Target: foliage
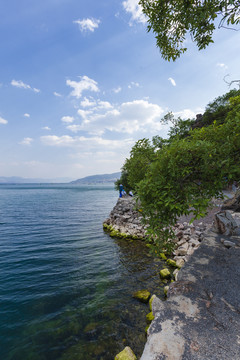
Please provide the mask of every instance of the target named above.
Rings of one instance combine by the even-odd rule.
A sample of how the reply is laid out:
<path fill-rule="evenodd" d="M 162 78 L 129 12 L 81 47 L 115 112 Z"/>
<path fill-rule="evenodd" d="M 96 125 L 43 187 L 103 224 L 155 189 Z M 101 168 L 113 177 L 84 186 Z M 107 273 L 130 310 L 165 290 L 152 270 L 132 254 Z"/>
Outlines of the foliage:
<path fill-rule="evenodd" d="M 165 124 L 171 122 L 172 124 L 172 126 L 169 131 L 168 136 L 169 134 L 169 138 L 168 142 L 171 142 L 174 138 L 178 137 L 179 138 L 184 138 L 188 135 L 195 120 L 191 119 L 184 120 L 179 117 L 177 119 L 175 118 L 172 112 L 168 112 L 162 119 L 161 122 Z"/>
<path fill-rule="evenodd" d="M 188 137 L 182 138 L 176 137 L 166 146 L 157 152 L 155 160 L 148 169 L 145 178 L 139 183 L 138 190 L 138 195 L 140 199 L 144 217 L 149 225 L 149 233 L 158 250 L 163 247 L 168 250 L 171 249 L 171 243 L 168 239 L 172 236 L 170 227 L 174 225 L 179 216 L 184 215 L 192 214 L 194 218 L 202 217 L 206 214 L 210 201 L 212 197 L 221 197 L 225 179 L 240 179 L 240 95 L 229 100 L 229 109 L 226 120 L 223 124 L 219 124 L 215 121 L 212 125 L 191 131 Z"/>
<path fill-rule="evenodd" d="M 117 190 L 118 192 L 120 184 L 123 184 L 124 189 L 128 194 L 131 189 L 131 188 L 128 182 L 128 175 L 127 171 L 124 167 L 124 165 L 121 170 L 121 175 L 120 179 L 117 179 L 114 184 L 115 186 L 115 190 Z"/>
<path fill-rule="evenodd" d="M 154 146 L 152 146 L 149 139 L 145 139 L 138 140 L 131 150 L 129 158 L 125 160 L 122 170 L 122 178 L 116 182 L 120 184 L 120 180 L 124 186 L 124 188 L 135 191 L 137 190 L 137 184 L 144 178 L 148 168 L 152 161 L 154 160 L 155 156 Z"/>
<path fill-rule="evenodd" d="M 233 89 L 227 93 L 221 96 L 217 97 L 214 101 L 209 103 L 206 108 L 202 121 L 205 126 L 213 123 L 213 121 L 217 121 L 219 123 L 223 123 L 228 113 L 231 109 L 229 99 L 238 95 L 240 95 L 240 90 Z"/>
<path fill-rule="evenodd" d="M 209 44 L 213 42 L 212 37 L 214 31 L 216 27 L 216 19 L 219 15 L 221 19 L 218 27 L 223 27 L 235 24 L 239 24 L 240 20 L 239 14 L 240 12 L 240 0 L 173 0 L 169 1 L 165 0 L 140 0 L 139 3 L 143 9 L 143 13 L 148 17 L 148 31 L 153 31 L 156 36 L 156 41 L 159 48 L 164 59 L 169 61 L 171 60 L 175 61 L 183 53 L 188 49 L 185 46 L 186 35 L 189 32 L 193 40 L 197 45 L 199 50 L 206 48 Z"/>

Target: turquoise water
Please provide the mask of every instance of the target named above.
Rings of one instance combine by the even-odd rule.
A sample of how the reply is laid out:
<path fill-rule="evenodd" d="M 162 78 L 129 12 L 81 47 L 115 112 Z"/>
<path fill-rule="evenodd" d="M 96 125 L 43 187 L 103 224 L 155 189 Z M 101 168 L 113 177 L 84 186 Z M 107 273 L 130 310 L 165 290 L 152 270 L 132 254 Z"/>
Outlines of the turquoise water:
<path fill-rule="evenodd" d="M 131 346 L 139 357 L 145 342 L 145 316 L 149 311 L 147 305 L 139 303 L 131 297 L 133 292 L 146 287 L 162 297 L 162 285 L 158 276 L 159 260 L 153 259 L 144 243 L 113 239 L 103 232 L 102 223 L 115 205 L 118 195 L 112 185 L 90 186 L 81 186 L 60 184 L 54 185 L 0 185 L 0 340 L 1 358 L 5 360 L 72 360 L 111 359 L 127 345 Z"/>

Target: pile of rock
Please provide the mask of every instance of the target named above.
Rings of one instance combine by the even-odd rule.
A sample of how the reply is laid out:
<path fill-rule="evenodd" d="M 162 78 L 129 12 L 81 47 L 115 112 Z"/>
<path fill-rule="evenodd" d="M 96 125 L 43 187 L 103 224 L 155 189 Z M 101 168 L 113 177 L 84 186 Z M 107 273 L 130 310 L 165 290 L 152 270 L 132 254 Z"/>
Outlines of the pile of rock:
<path fill-rule="evenodd" d="M 108 218 L 104 221 L 103 225 L 107 230 L 108 228 L 111 232 L 116 231 L 115 236 L 123 237 L 127 237 L 143 239 L 146 235 L 146 227 L 142 223 L 141 209 L 137 210 L 136 206 L 136 202 L 135 198 L 127 197 L 122 197 L 124 198 L 119 198 L 115 206 L 111 212 Z"/>
<path fill-rule="evenodd" d="M 146 237 L 146 227 L 142 223 L 141 209 L 137 209 L 135 199 L 128 197 L 123 198 L 119 198 L 115 206 L 108 217 L 104 222 L 103 226 L 111 231 L 113 235 L 121 237 L 141 238 L 142 239 Z M 199 246 L 203 238 L 203 233 L 207 230 L 207 226 L 202 223 L 195 225 L 184 222 L 182 223 L 177 223 L 173 230 L 176 236 L 174 240 L 176 246 L 173 254 L 177 267 L 181 268 L 184 264 Z"/>
<path fill-rule="evenodd" d="M 184 264 L 184 263 L 188 261 L 190 257 L 194 252 L 200 245 L 200 244 L 203 239 L 204 233 L 207 229 L 207 225 L 202 223 L 195 225 L 185 222 L 183 223 L 177 223 L 174 228 L 174 232 L 176 236 L 174 240 L 175 244 L 175 249 L 173 253 L 174 257 L 173 258 L 176 262 L 176 267 L 181 268 Z M 174 272 L 175 279 L 177 279 L 178 270 L 176 269 Z"/>

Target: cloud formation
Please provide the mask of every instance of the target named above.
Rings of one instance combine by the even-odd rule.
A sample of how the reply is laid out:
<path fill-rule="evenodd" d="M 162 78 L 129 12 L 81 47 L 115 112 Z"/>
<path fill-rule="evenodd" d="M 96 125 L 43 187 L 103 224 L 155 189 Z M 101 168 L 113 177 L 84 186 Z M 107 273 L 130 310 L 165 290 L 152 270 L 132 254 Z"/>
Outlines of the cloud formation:
<path fill-rule="evenodd" d="M 122 88 L 120 86 L 118 87 L 113 89 L 113 92 L 117 94 L 117 93 L 121 92 Z"/>
<path fill-rule="evenodd" d="M 129 25 L 131 25 L 135 22 L 141 23 L 145 23 L 147 20 L 145 16 L 142 11 L 142 7 L 138 4 L 138 0 L 127 0 L 122 2 L 122 4 L 126 12 L 131 14 L 131 19 Z"/>
<path fill-rule="evenodd" d="M 200 113 L 204 111 L 204 110 L 199 108 L 194 111 L 190 109 L 184 109 L 180 111 L 176 112 L 173 113 L 175 117 L 181 117 L 183 119 L 191 119 L 195 118 L 197 113 Z"/>
<path fill-rule="evenodd" d="M 9 122 L 5 119 L 1 117 L 0 118 L 0 124 L 4 124 L 4 125 L 8 123 Z"/>
<path fill-rule="evenodd" d="M 35 88 L 33 88 L 29 85 L 25 83 L 21 80 L 14 80 L 14 78 L 11 82 L 11 85 L 18 88 L 27 89 L 31 90 L 37 93 L 41 92 L 40 91 L 39 89 Z"/>
<path fill-rule="evenodd" d="M 62 95 L 61 94 L 57 92 L 53 92 L 54 96 L 58 97 L 62 97 Z"/>
<path fill-rule="evenodd" d="M 228 66 L 226 64 L 222 63 L 217 63 L 216 66 L 221 68 L 225 70 L 229 69 L 228 68 Z"/>
<path fill-rule="evenodd" d="M 168 79 L 174 87 L 175 85 L 176 87 L 176 83 L 174 79 L 170 77 Z"/>
<path fill-rule="evenodd" d="M 98 84 L 95 80 L 92 79 L 87 76 L 82 76 L 78 82 L 76 81 L 68 80 L 67 79 L 66 84 L 74 89 L 73 90 L 70 94 L 72 96 L 77 98 L 81 98 L 82 94 L 82 92 L 87 90 L 95 92 L 97 92 L 99 91 Z"/>
<path fill-rule="evenodd" d="M 135 100 L 130 102 L 126 102 L 114 107 L 113 105 L 106 101 L 96 101 L 96 106 L 87 110 L 83 109 L 78 109 L 78 114 L 81 118 L 81 123 L 67 126 L 67 129 L 73 132 L 86 131 L 92 134 L 102 135 L 108 131 L 119 133 L 132 134 L 136 132 L 147 133 L 153 133 L 160 130 L 162 127 L 160 120 L 163 113 L 163 109 L 159 105 L 151 103 L 144 99 L 140 100 Z"/>
<path fill-rule="evenodd" d="M 134 87 L 140 87 L 140 84 L 137 82 L 131 82 L 128 86 L 129 90 L 130 89 Z"/>
<path fill-rule="evenodd" d="M 93 18 L 87 18 L 80 20 L 80 19 L 73 21 L 73 23 L 78 24 L 81 32 L 93 32 L 99 27 L 100 21 L 100 20 Z"/>
<path fill-rule="evenodd" d="M 33 139 L 29 137 L 25 137 L 20 143 L 19 141 L 19 144 L 24 145 L 29 145 L 27 146 L 31 145 L 32 141 L 33 143 Z"/>
<path fill-rule="evenodd" d="M 74 137 L 67 135 L 59 136 L 53 135 L 50 135 L 46 136 L 42 136 L 40 139 L 44 145 L 50 146 L 65 147 L 83 147 L 85 151 L 88 151 L 89 149 L 93 149 L 100 146 L 105 148 L 108 149 L 117 149 L 121 148 L 125 145 L 132 145 L 133 141 L 132 139 L 116 140 L 104 139 L 101 137 L 94 136 L 96 137 L 74 136 Z"/>
<path fill-rule="evenodd" d="M 72 123 L 74 121 L 74 117 L 70 116 L 63 116 L 61 119 L 62 122 L 68 123 Z"/>

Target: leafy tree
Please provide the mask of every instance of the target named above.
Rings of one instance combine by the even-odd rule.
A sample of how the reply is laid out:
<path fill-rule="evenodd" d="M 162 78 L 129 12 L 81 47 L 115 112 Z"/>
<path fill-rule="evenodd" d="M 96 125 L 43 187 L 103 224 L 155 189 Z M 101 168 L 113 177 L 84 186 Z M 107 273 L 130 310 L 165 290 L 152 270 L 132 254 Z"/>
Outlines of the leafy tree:
<path fill-rule="evenodd" d="M 209 126 L 191 131 L 188 137 L 184 138 L 175 137 L 169 144 L 157 152 L 156 159 L 149 167 L 145 177 L 138 185 L 138 195 L 141 201 L 141 205 L 143 209 L 143 214 L 149 225 L 149 232 L 155 245 L 159 248 L 165 247 L 165 249 L 171 250 L 172 243 L 168 240 L 171 238 L 171 227 L 175 224 L 178 217 L 183 214 L 187 215 L 192 213 L 194 219 L 205 215 L 212 197 L 221 197 L 224 184 L 225 178 L 239 180 L 240 174 L 240 95 L 229 100 L 229 110 L 226 120 L 222 125 L 215 122 Z"/>
<path fill-rule="evenodd" d="M 159 48 L 164 59 L 169 61 L 171 60 L 175 61 L 183 53 L 188 49 L 185 46 L 186 35 L 189 32 L 193 40 L 197 45 L 200 50 L 206 48 L 209 44 L 213 42 L 212 37 L 214 31 L 216 27 L 216 19 L 219 15 L 221 19 L 218 27 L 223 27 L 235 24 L 236 26 L 240 21 L 240 0 L 151 0 L 140 0 L 139 3 L 143 9 L 143 13 L 148 17 L 148 31 L 153 31 L 156 36 L 156 41 Z"/>
<path fill-rule="evenodd" d="M 124 189 L 128 194 L 131 189 L 131 188 L 128 181 L 128 174 L 127 170 L 123 166 L 121 170 L 121 175 L 120 179 L 117 179 L 114 184 L 115 184 L 115 190 L 117 190 L 118 192 L 120 184 L 122 184 L 124 188 Z"/>
<path fill-rule="evenodd" d="M 121 178 L 115 182 L 115 188 L 118 189 L 121 182 L 128 193 L 130 190 L 137 191 L 137 185 L 145 176 L 147 170 L 149 166 L 155 157 L 155 149 L 158 143 L 157 139 L 162 139 L 156 137 L 155 142 L 155 146 L 151 144 L 150 140 L 145 138 L 137 141 L 131 150 L 130 157 L 126 159 L 124 164 L 122 168 Z"/>
<path fill-rule="evenodd" d="M 128 157 L 125 162 L 123 167 L 127 173 L 127 179 L 128 183 L 132 190 L 137 191 L 137 184 L 144 178 L 148 168 L 154 159 L 155 157 L 155 153 L 154 148 L 149 140 L 145 138 L 144 139 L 138 140 L 131 150 L 129 159 Z"/>
<path fill-rule="evenodd" d="M 207 106 L 205 111 L 203 115 L 202 121 L 205 126 L 213 123 L 213 121 L 217 121 L 219 123 L 223 123 L 225 120 L 229 111 L 231 110 L 230 102 L 230 98 L 235 97 L 240 94 L 240 90 L 232 89 L 234 90 L 231 90 L 227 93 L 221 96 L 217 97 L 214 101 L 209 103 Z"/>
<path fill-rule="evenodd" d="M 187 137 L 195 120 L 191 119 L 184 120 L 179 117 L 176 119 L 173 114 L 172 112 L 168 112 L 162 119 L 161 122 L 165 124 L 171 122 L 172 124 L 172 126 L 169 131 L 168 136 L 169 134 L 169 138 L 168 142 L 170 142 L 176 137 L 182 138 Z"/>

